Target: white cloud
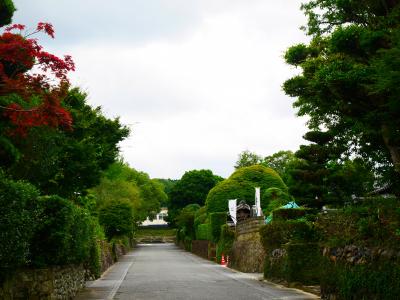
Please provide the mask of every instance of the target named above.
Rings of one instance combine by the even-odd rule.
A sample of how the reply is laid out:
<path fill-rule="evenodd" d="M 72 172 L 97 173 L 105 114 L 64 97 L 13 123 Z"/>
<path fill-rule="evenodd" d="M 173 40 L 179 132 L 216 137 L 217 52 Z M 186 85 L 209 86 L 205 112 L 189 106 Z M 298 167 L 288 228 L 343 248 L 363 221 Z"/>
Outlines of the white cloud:
<path fill-rule="evenodd" d="M 273 3 L 259 0 L 225 0 L 183 1 L 158 1 L 134 2 L 127 4 L 126 11 L 135 11 L 131 18 L 136 20 L 127 20 L 129 13 L 122 12 L 117 24 L 124 23 L 130 25 L 108 39 L 98 32 L 84 43 L 85 37 L 91 34 L 105 12 L 92 5 L 90 18 L 94 27 L 79 34 L 75 43 L 57 44 L 53 51 L 72 54 L 77 64 L 77 72 L 72 76 L 75 83 L 89 91 L 91 104 L 101 105 L 109 116 L 121 116 L 121 120 L 127 124 L 134 124 L 132 136 L 121 145 L 125 159 L 134 167 L 149 173 L 153 177 L 165 177 L 178 178 L 186 171 L 192 169 L 210 168 L 219 175 L 228 176 L 232 171 L 239 152 L 249 149 L 263 155 L 268 155 L 280 150 L 295 150 L 302 141 L 301 136 L 305 133 L 304 119 L 297 118 L 291 106 L 293 99 L 288 98 L 281 90 L 282 83 L 296 72 L 285 65 L 282 57 L 286 47 L 305 39 L 298 29 L 305 21 L 299 9 L 300 1 L 287 0 Z M 71 30 L 66 23 L 67 18 L 56 12 L 55 18 L 62 18 L 65 30 Z M 158 15 L 163 20 L 152 24 L 148 18 Z M 128 28 L 143 21 L 143 26 L 152 28 Z M 167 13 L 151 5 L 156 3 L 167 9 Z M 86 24 L 75 18 L 77 27 Z M 49 1 L 42 0 L 38 3 L 50 5 Z M 21 0 L 19 4 L 20 11 L 25 8 Z M 83 11 L 90 7 L 85 4 Z M 181 16 L 177 22 L 175 15 Z"/>

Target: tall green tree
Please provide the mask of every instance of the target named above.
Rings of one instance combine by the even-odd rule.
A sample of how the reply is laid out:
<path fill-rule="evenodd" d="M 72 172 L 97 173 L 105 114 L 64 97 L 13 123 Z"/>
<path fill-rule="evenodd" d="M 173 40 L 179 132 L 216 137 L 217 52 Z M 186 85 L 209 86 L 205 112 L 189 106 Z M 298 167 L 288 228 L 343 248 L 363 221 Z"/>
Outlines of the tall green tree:
<path fill-rule="evenodd" d="M 398 98 L 400 85 L 400 2 L 395 0 L 370 0 L 362 1 L 340 0 L 312 0 L 301 6 L 308 18 L 308 23 L 305 28 L 312 39 L 308 45 L 300 44 L 289 48 L 285 55 L 286 62 L 302 69 L 302 73 L 284 82 L 284 89 L 287 94 L 298 99 L 293 103 L 301 116 L 307 115 L 310 119 L 308 124 L 311 130 L 317 131 L 323 128 L 331 132 L 334 137 L 334 143 L 346 146 L 346 150 L 340 155 L 355 155 L 374 165 L 376 172 L 381 174 L 391 185 L 395 193 L 400 194 L 399 182 L 400 177 L 400 102 Z"/>
<path fill-rule="evenodd" d="M 237 169 L 244 167 L 248 167 L 254 165 L 260 164 L 262 161 L 262 157 L 255 153 L 248 150 L 245 150 L 238 155 L 238 159 L 235 164 L 234 168 Z"/>

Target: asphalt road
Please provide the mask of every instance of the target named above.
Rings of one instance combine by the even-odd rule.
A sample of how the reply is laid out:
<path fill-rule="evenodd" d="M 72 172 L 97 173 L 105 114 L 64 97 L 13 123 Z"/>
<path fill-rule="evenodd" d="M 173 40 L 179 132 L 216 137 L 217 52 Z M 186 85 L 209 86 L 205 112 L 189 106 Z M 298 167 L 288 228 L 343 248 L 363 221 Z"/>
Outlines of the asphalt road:
<path fill-rule="evenodd" d="M 108 270 L 99 280 L 89 283 L 87 288 L 77 296 L 76 300 L 91 299 L 133 299 L 137 300 L 144 299 L 161 299 L 165 300 L 172 299 L 208 299 L 212 300 L 225 299 L 318 299 L 318 297 L 293 289 L 282 288 L 276 285 L 257 280 L 254 275 L 241 273 L 205 260 L 182 250 L 171 244 L 145 244 L 139 246 L 134 251 L 123 257 L 121 261 Z"/>

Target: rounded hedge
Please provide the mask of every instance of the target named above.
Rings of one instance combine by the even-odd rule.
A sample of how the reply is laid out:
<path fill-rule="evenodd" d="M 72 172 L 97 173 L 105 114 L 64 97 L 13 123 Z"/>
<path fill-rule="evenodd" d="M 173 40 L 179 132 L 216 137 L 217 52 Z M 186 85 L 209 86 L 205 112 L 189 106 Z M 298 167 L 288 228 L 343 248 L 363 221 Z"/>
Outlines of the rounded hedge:
<path fill-rule="evenodd" d="M 227 179 L 216 185 L 209 193 L 206 200 L 207 212 L 223 212 L 228 210 L 228 200 L 231 199 L 245 200 L 250 205 L 254 205 L 255 193 L 255 187 L 261 187 L 261 206 L 263 209 L 267 207 L 270 200 L 271 199 L 265 191 L 270 188 L 275 188 L 279 189 L 284 193 L 288 193 L 288 188 L 278 174 L 273 169 L 260 165 L 252 165 L 254 166 L 244 167 L 237 170 Z"/>

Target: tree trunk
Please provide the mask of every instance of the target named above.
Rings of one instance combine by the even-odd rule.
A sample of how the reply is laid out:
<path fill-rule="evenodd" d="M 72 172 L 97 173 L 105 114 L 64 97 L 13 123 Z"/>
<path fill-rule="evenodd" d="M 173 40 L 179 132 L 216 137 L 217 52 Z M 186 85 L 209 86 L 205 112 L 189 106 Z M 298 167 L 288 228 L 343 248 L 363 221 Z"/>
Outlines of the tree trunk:
<path fill-rule="evenodd" d="M 392 161 L 396 172 L 400 173 L 400 146 L 398 145 L 394 145 L 392 142 L 391 138 L 390 129 L 388 125 L 384 124 L 381 127 L 383 140 L 384 140 L 385 145 L 389 151 L 391 158 Z"/>

